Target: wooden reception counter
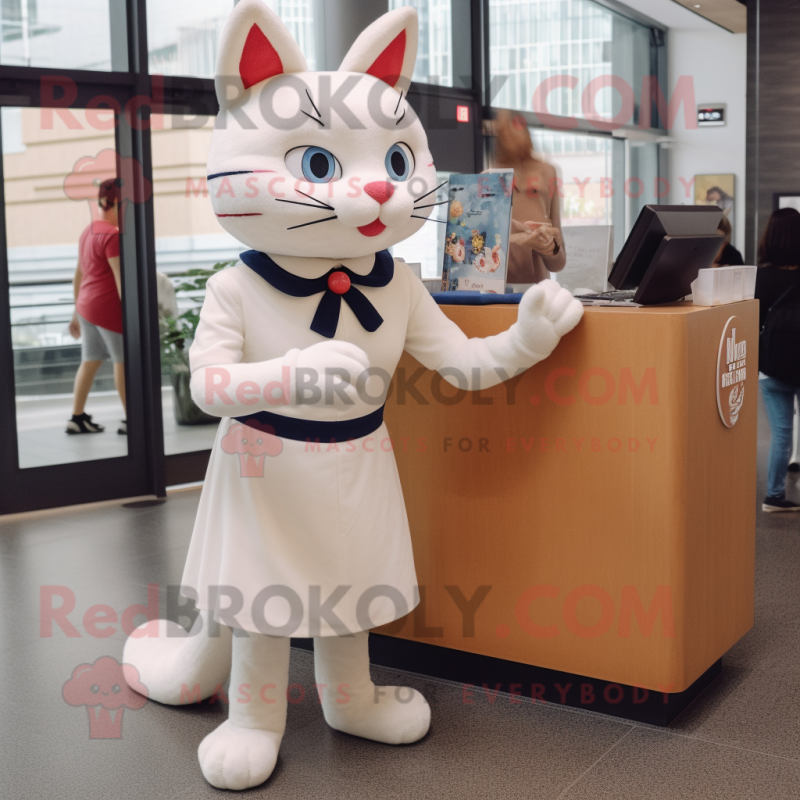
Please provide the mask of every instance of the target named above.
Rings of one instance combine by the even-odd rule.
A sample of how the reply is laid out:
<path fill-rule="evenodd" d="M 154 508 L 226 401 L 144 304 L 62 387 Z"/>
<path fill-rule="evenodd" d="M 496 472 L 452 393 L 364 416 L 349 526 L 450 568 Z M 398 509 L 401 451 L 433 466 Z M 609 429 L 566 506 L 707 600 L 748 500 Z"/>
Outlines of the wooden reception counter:
<path fill-rule="evenodd" d="M 711 309 L 683 304 L 642 309 L 588 308 L 580 326 L 563 340 L 553 355 L 512 382 L 475 394 L 460 393 L 406 354 L 397 373 L 386 412 L 407 505 L 423 602 L 416 612 L 380 632 L 437 646 L 659 692 L 683 693 L 753 626 L 758 304 L 749 301 Z M 508 328 L 516 320 L 517 306 L 444 306 L 442 310 L 470 336 L 487 336 Z M 717 399 L 718 370 L 722 412 Z"/>

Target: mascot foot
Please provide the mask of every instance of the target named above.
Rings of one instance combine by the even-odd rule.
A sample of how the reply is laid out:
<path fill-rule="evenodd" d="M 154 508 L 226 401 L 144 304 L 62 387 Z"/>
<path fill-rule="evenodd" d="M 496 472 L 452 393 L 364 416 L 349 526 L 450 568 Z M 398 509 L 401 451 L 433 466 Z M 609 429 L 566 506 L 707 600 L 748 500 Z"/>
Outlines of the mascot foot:
<path fill-rule="evenodd" d="M 412 743 L 422 739 L 429 729 L 431 713 L 428 703 L 420 693 L 408 687 L 375 686 L 370 677 L 370 670 L 367 632 L 360 632 L 349 636 L 315 638 L 315 667 L 317 684 L 323 688 L 322 699 L 323 713 L 328 724 L 335 729 L 353 735 L 379 742 L 395 745 Z"/>
<path fill-rule="evenodd" d="M 409 687 L 373 686 L 369 696 L 351 696 L 344 702 L 345 691 L 323 702 L 323 710 L 326 721 L 332 728 L 346 733 L 386 744 L 396 745 L 413 743 L 423 738 L 429 730 L 431 716 L 430 707 L 424 697 L 417 691 Z"/>
<path fill-rule="evenodd" d="M 216 788 L 231 790 L 242 790 L 260 785 L 270 777 L 276 764 L 282 734 L 260 729 L 245 728 L 235 725 L 228 720 L 206 737 L 198 747 L 198 756 L 202 772 L 207 781 Z"/>
<path fill-rule="evenodd" d="M 231 668 L 231 630 L 225 626 L 218 626 L 219 636 L 207 636 L 209 612 L 203 610 L 197 618 L 189 635 L 175 623 L 165 620 L 154 620 L 139 626 L 127 640 L 124 647 L 123 662 L 136 668 L 140 682 L 146 687 L 148 698 L 164 704 L 177 705 L 198 702 L 211 696 L 227 681 Z"/>

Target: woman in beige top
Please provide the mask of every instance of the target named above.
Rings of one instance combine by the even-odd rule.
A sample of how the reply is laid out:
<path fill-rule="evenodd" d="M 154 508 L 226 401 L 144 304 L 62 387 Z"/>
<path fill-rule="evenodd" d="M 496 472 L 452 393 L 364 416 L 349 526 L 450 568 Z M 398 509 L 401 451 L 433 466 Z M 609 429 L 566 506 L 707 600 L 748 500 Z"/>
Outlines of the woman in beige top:
<path fill-rule="evenodd" d="M 495 167 L 514 169 L 514 193 L 507 279 L 508 283 L 536 283 L 549 278 L 549 273 L 562 271 L 566 264 L 566 254 L 560 226 L 560 207 L 555 170 L 553 166 L 535 157 L 529 130 L 522 116 L 513 117 L 509 112 L 500 112 L 495 123 Z"/>

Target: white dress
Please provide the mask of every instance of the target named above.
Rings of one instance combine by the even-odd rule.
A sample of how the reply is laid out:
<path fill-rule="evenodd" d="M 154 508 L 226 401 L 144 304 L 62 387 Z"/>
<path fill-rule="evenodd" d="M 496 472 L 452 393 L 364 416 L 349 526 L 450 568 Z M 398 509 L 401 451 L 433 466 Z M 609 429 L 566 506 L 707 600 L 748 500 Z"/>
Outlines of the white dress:
<path fill-rule="evenodd" d="M 183 593 L 224 624 L 254 632 L 297 637 L 342 635 L 371 628 L 405 616 L 419 601 L 408 522 L 389 432 L 384 424 L 364 438 L 317 445 L 282 437 L 277 455 L 261 455 L 258 462 L 237 449 L 238 440 L 228 431 L 239 422 L 231 418 L 253 413 L 252 407 L 232 406 L 222 421 L 213 447 L 183 577 Z M 557 337 L 539 354 L 525 345 L 518 323 L 497 336 L 469 339 L 441 310 L 406 264 L 395 260 L 392 280 L 382 288 L 358 286 L 384 320 L 372 334 L 363 328 L 347 304 L 342 302 L 335 337 L 360 347 L 367 354 L 371 368 L 383 371 L 366 386 L 372 400 L 362 394 L 354 406 L 288 405 L 269 408 L 270 412 L 316 421 L 339 421 L 364 417 L 382 406 L 394 371 L 404 349 L 429 369 L 444 371 L 445 379 L 457 384 L 453 371 L 461 373 L 468 389 L 489 388 L 549 355 Z M 190 358 L 194 382 L 214 366 L 253 364 L 254 376 L 262 362 L 280 366 L 291 349 L 309 347 L 325 339 L 309 328 L 321 296 L 293 297 L 280 292 L 241 262 L 211 278 Z M 296 275 L 315 279 L 341 263 L 360 276 L 371 272 L 375 256 L 339 261 L 273 257 L 276 263 Z M 193 386 L 193 396 L 203 405 L 203 394 Z M 246 435 L 259 435 L 253 429 L 237 428 Z"/>
<path fill-rule="evenodd" d="M 406 512 L 389 434 L 385 425 L 363 439 L 317 446 L 282 438 L 280 455 L 262 457 L 262 476 L 250 457 L 224 451 L 222 440 L 236 420 L 223 417 L 213 447 L 183 577 L 184 594 L 195 595 L 198 608 L 211 610 L 218 621 L 251 631 L 295 636 L 334 635 L 368 629 L 402 617 L 417 604 L 416 577 Z M 299 298 L 283 294 L 241 262 L 211 278 L 190 358 L 193 372 L 202 367 L 277 359 L 293 348 L 303 348 L 325 340 L 309 328 L 321 295 Z M 436 367 L 467 338 L 441 312 L 405 263 L 396 262 L 393 280 L 383 288 L 358 287 L 383 317 L 384 322 L 373 334 L 366 331 L 343 301 L 335 338 L 354 343 L 368 354 L 370 365 L 392 375 L 404 348 L 428 367 Z M 379 376 L 369 388 L 376 400 L 361 399 L 353 406 L 338 410 L 330 405 L 280 406 L 270 411 L 313 420 L 355 419 L 373 412 L 382 405 L 388 386 Z M 303 270 L 304 277 L 316 277 L 340 262 L 362 275 L 372 270 L 372 257 L 335 262 L 313 261 L 316 273 Z M 234 605 L 228 616 L 221 610 Z"/>

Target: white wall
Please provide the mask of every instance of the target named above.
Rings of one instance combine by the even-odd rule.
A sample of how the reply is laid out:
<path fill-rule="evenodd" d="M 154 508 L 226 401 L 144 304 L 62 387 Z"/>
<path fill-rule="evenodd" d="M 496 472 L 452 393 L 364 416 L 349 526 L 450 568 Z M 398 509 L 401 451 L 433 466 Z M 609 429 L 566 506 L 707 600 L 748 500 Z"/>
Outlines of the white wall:
<path fill-rule="evenodd" d="M 673 90 L 680 75 L 693 76 L 696 103 L 727 103 L 728 123 L 725 127 L 686 129 L 682 107 L 669 136 L 676 140 L 671 149 L 670 164 L 671 203 L 694 203 L 693 189 L 689 198 L 679 178 L 688 181 L 698 174 L 735 173 L 734 244 L 740 251 L 744 252 L 745 218 L 746 102 L 746 34 L 730 34 L 720 29 L 700 31 L 672 28 L 668 34 L 669 87 Z"/>

